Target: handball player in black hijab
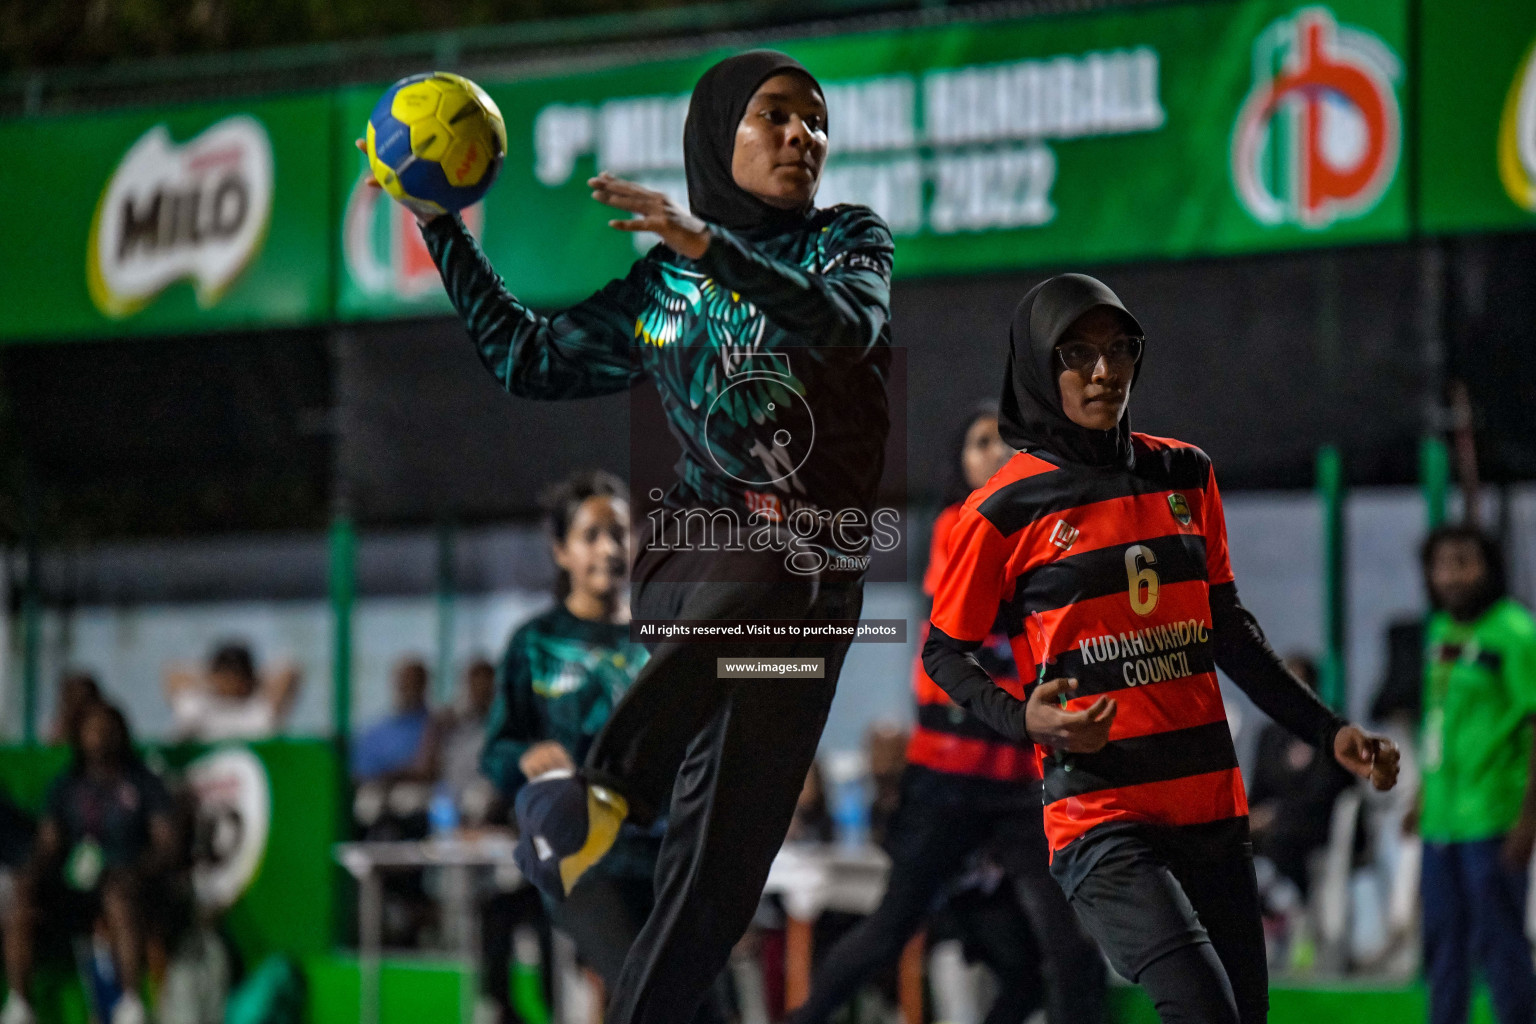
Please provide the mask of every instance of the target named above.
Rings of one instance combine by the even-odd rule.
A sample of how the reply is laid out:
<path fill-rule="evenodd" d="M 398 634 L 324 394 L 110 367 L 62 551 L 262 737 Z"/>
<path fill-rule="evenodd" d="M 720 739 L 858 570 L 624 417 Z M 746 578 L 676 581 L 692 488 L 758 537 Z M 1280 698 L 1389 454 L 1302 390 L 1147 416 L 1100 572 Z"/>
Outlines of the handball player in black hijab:
<path fill-rule="evenodd" d="M 1261 1024 L 1267 1015 L 1267 967 L 1248 831 L 1247 804 L 1215 671 L 1218 666 L 1273 719 L 1381 790 L 1395 785 L 1399 755 L 1391 741 L 1346 723 L 1285 668 L 1236 594 L 1221 502 L 1209 457 L 1191 444 L 1132 432 L 1126 410 L 1147 349 L 1143 328 L 1108 287 L 1091 277 L 1066 273 L 1029 291 L 1016 310 L 999 415 L 1000 436 L 1019 452 L 965 503 L 951 533 L 949 560 L 938 584 L 923 660 L 929 673 L 955 700 L 1004 736 L 1037 744 L 1044 773 L 1045 823 L 1052 873 L 1116 970 L 1148 991 L 1164 1023 Z M 1034 682 L 1022 701 L 995 684 L 973 654 L 998 619 L 1000 603 L 1017 663 Z"/>
<path fill-rule="evenodd" d="M 706 70 L 693 92 L 683 138 L 689 205 L 603 172 L 590 180 L 593 198 L 627 214 L 609 223 L 616 230 L 653 232 L 662 242 L 589 299 L 550 317 L 538 316 L 511 294 L 456 216 L 422 217 L 424 238 L 484 364 L 512 394 L 537 399 L 570 399 L 619 392 L 652 378 L 683 456 L 662 502 L 669 525 L 651 537 L 642 529 L 632 580 L 636 620 L 858 619 L 863 572 L 838 568 L 828 520 L 868 521 L 881 475 L 888 420 L 890 232 L 865 206 L 814 207 L 831 131 L 822 89 L 806 69 L 785 54 L 760 49 L 729 58 Z M 650 641 L 651 658 L 609 720 L 579 773 L 531 782 L 518 795 L 519 863 L 534 882 L 558 899 L 609 849 L 621 822 L 668 821 L 656 872 L 656 907 L 631 948 L 609 1006 L 609 1024 L 674 1024 L 689 1020 L 750 921 L 817 747 L 849 640 L 820 638 L 780 644 L 745 638 L 728 642 Z M 821 658 L 820 678 L 718 678 L 717 657 Z M 702 535 L 725 521 L 736 543 L 700 551 Z M 765 366 L 774 372 L 742 381 L 743 372 Z"/>

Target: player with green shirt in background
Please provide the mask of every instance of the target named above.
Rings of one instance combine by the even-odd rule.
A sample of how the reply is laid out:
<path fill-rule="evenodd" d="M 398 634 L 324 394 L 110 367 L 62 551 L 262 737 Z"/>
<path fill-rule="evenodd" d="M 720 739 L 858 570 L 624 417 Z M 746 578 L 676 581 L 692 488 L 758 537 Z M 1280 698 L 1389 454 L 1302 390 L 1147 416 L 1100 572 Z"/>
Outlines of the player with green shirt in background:
<path fill-rule="evenodd" d="M 1424 842 L 1422 883 L 1426 976 L 1430 990 L 1430 1024 L 1463 1024 L 1467 1019 L 1474 959 L 1488 983 L 1498 1024 L 1530 1024 L 1536 1016 L 1536 981 L 1525 925 L 1529 865 L 1536 836 L 1536 789 L 1532 785 L 1532 722 L 1536 715 L 1536 622 L 1528 610 L 1506 594 L 1502 556 L 1495 542 L 1473 526 L 1448 526 L 1432 532 L 1421 551 L 1427 587 L 1434 610 L 1427 629 L 1423 735 L 1423 775 L 1419 829 Z"/>
<path fill-rule="evenodd" d="M 648 659 L 647 648 L 629 639 L 627 586 L 632 543 L 626 489 L 619 479 L 600 471 L 576 473 L 543 496 L 545 523 L 558 573 L 555 605 L 521 625 L 512 635 L 497 670 L 497 691 L 488 722 L 480 768 L 510 805 L 528 780 L 555 772 L 575 770 Z M 616 987 L 625 958 L 655 902 L 653 885 L 665 819 L 647 826 L 624 822 L 610 852 L 584 875 L 563 902 L 545 899 L 545 908 L 553 922 L 575 942 L 580 957 L 599 974 L 610 993 Z M 493 964 L 481 994 L 493 1006 L 501 1024 L 515 1024 L 504 995 L 505 970 Z M 692 1024 L 716 1024 L 725 1018 L 720 992 L 708 994 L 692 1017 Z M 487 930 L 511 931 L 505 904 L 488 916 Z M 506 956 L 505 935 L 498 935 L 497 960 Z"/>

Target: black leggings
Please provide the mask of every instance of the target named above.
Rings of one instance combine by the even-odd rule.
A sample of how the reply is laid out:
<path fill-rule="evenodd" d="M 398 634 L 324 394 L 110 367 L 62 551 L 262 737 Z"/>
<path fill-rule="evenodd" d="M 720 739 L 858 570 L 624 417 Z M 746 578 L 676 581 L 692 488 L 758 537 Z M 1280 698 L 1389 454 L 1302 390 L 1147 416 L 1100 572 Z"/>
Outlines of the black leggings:
<path fill-rule="evenodd" d="M 1041 951 L 1033 977 L 999 977 L 1003 984 L 1040 986 L 1038 975 L 1043 974 L 1051 1024 L 1098 1024 L 1103 1018 L 1105 974 L 1098 950 L 1082 931 L 1055 881 L 1049 875 L 1038 790 L 936 772 L 912 765 L 903 773 L 901 801 L 889 828 L 888 846 L 893 865 L 886 892 L 878 908 L 850 931 L 832 948 L 817 973 L 808 1001 L 794 1013 L 795 1024 L 823 1024 L 876 971 L 893 961 L 932 911 L 939 892 L 958 875 L 968 854 L 988 845 L 1005 868 L 1016 904 L 1027 914 Z M 1013 989 L 994 1011 L 1004 1015 L 1035 1001 Z"/>
<path fill-rule="evenodd" d="M 534 928 L 539 938 L 543 989 L 547 993 L 552 991 L 552 953 L 548 920 L 537 891 L 529 885 L 510 892 L 497 892 L 481 901 L 481 959 L 479 975 L 480 995 L 494 1001 L 508 1024 L 525 1024 L 510 1000 L 509 981 L 514 931 L 520 923 Z"/>
<path fill-rule="evenodd" d="M 1040 947 L 1030 922 L 1009 886 L 1003 885 L 991 893 L 969 890 L 951 896 L 931 924 L 930 940 L 937 935 L 960 938 L 968 955 L 990 968 L 997 981 L 997 995 L 981 1024 L 1020 1024 L 1044 1004 L 1044 986 L 1041 976 L 1039 958 Z"/>
<path fill-rule="evenodd" d="M 819 639 L 814 641 L 715 643 L 668 641 L 655 644 L 648 662 L 595 741 L 584 770 L 587 777 L 624 793 L 638 821 L 665 811 L 669 820 L 655 875 L 655 905 L 630 950 L 610 997 L 608 1024 L 674 1024 L 691 1019 L 753 917 L 772 861 L 781 846 L 825 723 L 849 641 Z M 862 605 L 862 584 L 790 574 L 780 552 L 681 552 L 650 549 L 637 560 L 634 617 L 641 620 L 857 619 Z M 720 679 L 715 659 L 723 657 L 823 657 L 823 679 Z"/>
<path fill-rule="evenodd" d="M 653 883 L 651 878 L 610 873 L 599 866 L 585 874 L 563 903 L 549 908 L 555 926 L 574 941 L 578 954 L 602 979 L 607 990 L 611 992 L 617 987 L 625 960 L 653 905 Z M 692 1019 L 694 1024 L 716 1024 L 725 1020 L 724 993 L 718 991 L 706 995 Z"/>
<path fill-rule="evenodd" d="M 1230 981 L 1214 947 L 1209 942 L 1182 946 L 1167 953 L 1143 969 L 1138 981 L 1151 999 L 1163 1024 L 1238 1024 L 1240 1019 Z"/>
<path fill-rule="evenodd" d="M 1138 826 L 1080 840 L 1072 856 L 1091 858 L 1091 865 L 1072 892 L 1071 904 L 1119 974 L 1141 985 L 1153 1001 L 1164 1024 L 1264 1024 L 1268 1016 L 1267 962 L 1246 817 L 1204 825 L 1176 827 Z M 1057 855 L 1058 878 L 1071 871 L 1063 852 Z"/>

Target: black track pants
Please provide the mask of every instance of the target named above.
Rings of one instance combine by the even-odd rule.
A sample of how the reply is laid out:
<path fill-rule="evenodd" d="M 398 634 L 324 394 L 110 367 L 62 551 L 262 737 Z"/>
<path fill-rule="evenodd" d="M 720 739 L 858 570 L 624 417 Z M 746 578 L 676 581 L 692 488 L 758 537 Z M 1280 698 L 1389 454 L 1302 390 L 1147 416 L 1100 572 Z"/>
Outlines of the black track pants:
<path fill-rule="evenodd" d="M 1079 840 L 1085 847 L 1073 853 L 1095 857 L 1071 895 L 1071 904 L 1119 973 L 1142 986 L 1155 1003 L 1164 1024 L 1265 1024 L 1268 1005 L 1267 962 L 1246 817 L 1205 825 L 1174 827 L 1137 826 Z M 1058 869 L 1063 868 L 1063 852 L 1057 855 Z"/>
<path fill-rule="evenodd" d="M 665 641 L 652 646 L 651 657 L 595 742 L 584 769 L 588 777 L 623 792 L 637 820 L 664 811 L 669 817 L 655 878 L 655 907 L 633 944 L 609 1000 L 608 1024 L 674 1024 L 691 1019 L 754 914 L 771 864 L 782 843 L 825 723 L 849 641 L 712 643 Z M 636 566 L 635 619 L 857 619 L 862 603 L 862 583 L 796 575 L 786 570 L 782 553 L 652 551 L 643 552 Z M 824 678 L 718 679 L 717 657 L 823 657 Z"/>

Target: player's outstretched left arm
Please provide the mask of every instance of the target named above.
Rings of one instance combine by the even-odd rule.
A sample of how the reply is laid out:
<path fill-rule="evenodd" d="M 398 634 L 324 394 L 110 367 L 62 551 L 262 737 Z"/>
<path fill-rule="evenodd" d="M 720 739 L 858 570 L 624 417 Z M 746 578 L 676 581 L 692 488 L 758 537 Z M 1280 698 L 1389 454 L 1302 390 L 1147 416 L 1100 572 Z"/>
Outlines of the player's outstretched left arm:
<path fill-rule="evenodd" d="M 1333 712 L 1317 695 L 1288 669 L 1270 645 L 1253 614 L 1240 602 L 1230 564 L 1224 513 L 1213 467 L 1208 469 L 1202 504 L 1203 530 L 1206 540 L 1213 645 L 1216 663 L 1269 717 L 1299 738 L 1331 753 L 1341 766 L 1360 778 L 1369 778 L 1379 791 L 1394 787 L 1398 773 L 1398 750 L 1389 738 L 1367 732 Z"/>
<path fill-rule="evenodd" d="M 803 337 L 810 345 L 868 347 L 878 343 L 889 320 L 893 241 L 886 224 L 871 211 L 853 206 L 827 227 L 826 264 L 815 272 L 773 258 L 733 232 L 697 218 L 665 194 L 604 173 L 589 180 L 594 200 L 630 213 L 633 217 L 609 221 L 616 230 L 656 232 L 671 249 L 697 262 L 700 269 L 722 286 L 747 298 L 779 327 Z"/>
<path fill-rule="evenodd" d="M 1269 643 L 1253 614 L 1239 602 L 1235 583 L 1229 582 L 1210 586 L 1216 664 L 1272 719 L 1300 738 L 1332 753 L 1341 766 L 1360 778 L 1369 779 L 1377 790 L 1389 790 L 1396 784 L 1400 755 L 1394 743 L 1385 736 L 1370 733 L 1338 716 L 1319 699 L 1307 685 L 1289 671 Z"/>

